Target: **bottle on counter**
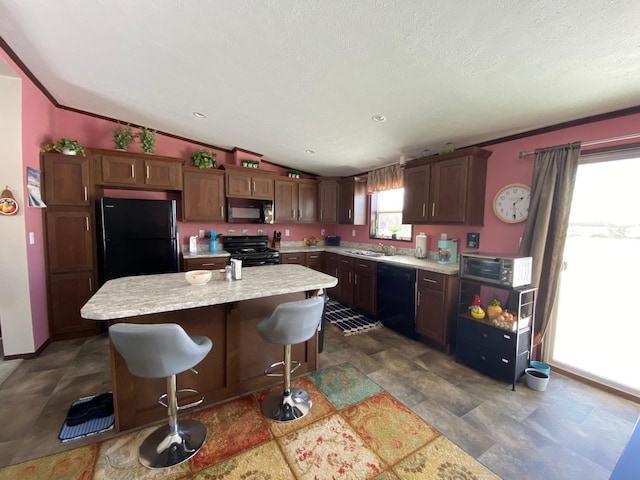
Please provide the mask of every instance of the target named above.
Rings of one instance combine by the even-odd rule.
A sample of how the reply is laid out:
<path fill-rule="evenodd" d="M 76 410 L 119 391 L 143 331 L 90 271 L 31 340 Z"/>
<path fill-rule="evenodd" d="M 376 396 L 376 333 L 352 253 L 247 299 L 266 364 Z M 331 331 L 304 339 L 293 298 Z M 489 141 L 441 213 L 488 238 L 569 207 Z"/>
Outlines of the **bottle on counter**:
<path fill-rule="evenodd" d="M 210 231 L 210 239 L 209 248 L 211 252 L 218 252 L 218 244 L 216 231 Z"/>

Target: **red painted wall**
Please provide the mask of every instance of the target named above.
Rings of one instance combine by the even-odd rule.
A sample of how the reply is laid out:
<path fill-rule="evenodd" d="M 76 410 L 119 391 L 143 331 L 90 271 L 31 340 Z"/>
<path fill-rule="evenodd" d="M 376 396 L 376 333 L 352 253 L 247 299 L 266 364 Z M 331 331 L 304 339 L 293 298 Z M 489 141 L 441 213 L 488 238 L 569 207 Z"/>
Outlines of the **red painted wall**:
<path fill-rule="evenodd" d="M 533 156 L 521 160 L 517 153 L 551 145 L 613 137 L 640 132 L 640 114 L 636 114 L 535 136 L 485 147 L 494 153 L 489 159 L 485 207 L 485 222 L 483 227 L 414 226 L 414 235 L 424 231 L 429 237 L 428 250 L 437 249 L 437 239 L 443 231 L 451 238 L 459 238 L 460 251 L 465 251 L 466 232 L 480 232 L 480 250 L 498 252 L 516 252 L 524 224 L 511 225 L 500 222 L 492 212 L 492 200 L 499 188 L 510 183 L 531 183 Z M 39 150 L 42 145 L 66 136 L 76 139 L 84 146 L 109 149 L 114 147 L 111 138 L 112 122 L 77 113 L 55 108 L 1 48 L 0 55 L 23 79 L 23 166 L 39 167 Z M 41 210 L 25 207 L 26 226 L 25 243 L 30 230 L 36 233 L 36 244 L 28 247 L 29 279 L 36 349 L 48 339 Z M 291 236 L 283 237 L 283 241 L 299 241 L 306 237 L 320 235 L 321 225 L 275 225 L 271 226 L 185 223 L 180 221 L 179 228 L 182 244 L 186 244 L 188 236 L 197 234 L 200 229 L 226 233 L 228 228 L 234 228 L 238 235 L 245 226 L 252 235 L 261 227 L 270 238 L 275 230 L 281 231 L 290 230 Z M 202 146 L 193 143 L 159 135 L 156 144 L 156 154 L 182 158 L 186 164 L 191 153 Z M 326 234 L 340 235 L 345 241 L 379 243 L 370 239 L 368 226 L 325 225 Z M 218 164 L 235 163 L 234 154 L 218 151 Z M 113 196 L 134 196 L 132 192 L 112 190 L 108 193 Z M 266 164 L 260 168 L 286 173 L 282 169 Z M 401 247 L 413 246 L 404 242 L 384 242 Z M 169 198 L 178 198 L 177 194 L 157 194 Z M 131 151 L 140 151 L 138 145 L 134 145 Z M 356 236 L 350 235 L 355 228 Z"/>

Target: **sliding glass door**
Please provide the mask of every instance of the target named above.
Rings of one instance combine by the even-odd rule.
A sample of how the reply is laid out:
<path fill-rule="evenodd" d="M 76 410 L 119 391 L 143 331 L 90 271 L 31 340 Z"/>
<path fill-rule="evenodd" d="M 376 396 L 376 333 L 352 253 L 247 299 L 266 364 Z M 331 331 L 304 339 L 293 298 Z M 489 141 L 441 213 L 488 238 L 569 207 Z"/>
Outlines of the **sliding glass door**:
<path fill-rule="evenodd" d="M 640 150 L 633 153 L 601 155 L 595 158 L 583 157 L 578 171 L 564 256 L 565 268 L 562 273 L 559 297 L 546 348 L 545 359 L 551 364 L 634 395 L 640 396 L 640 370 L 637 363 L 640 335 Z"/>

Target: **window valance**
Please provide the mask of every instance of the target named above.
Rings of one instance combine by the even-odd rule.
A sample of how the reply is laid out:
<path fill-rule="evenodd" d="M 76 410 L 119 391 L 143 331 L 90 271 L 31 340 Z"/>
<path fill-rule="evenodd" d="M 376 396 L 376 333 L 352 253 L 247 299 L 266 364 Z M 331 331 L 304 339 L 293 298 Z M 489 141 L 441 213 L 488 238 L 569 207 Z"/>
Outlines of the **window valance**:
<path fill-rule="evenodd" d="M 392 165 L 376 169 L 375 169 L 368 173 L 367 184 L 367 192 L 372 193 L 380 191 L 395 189 L 403 187 L 403 170 L 400 164 L 394 164 Z"/>

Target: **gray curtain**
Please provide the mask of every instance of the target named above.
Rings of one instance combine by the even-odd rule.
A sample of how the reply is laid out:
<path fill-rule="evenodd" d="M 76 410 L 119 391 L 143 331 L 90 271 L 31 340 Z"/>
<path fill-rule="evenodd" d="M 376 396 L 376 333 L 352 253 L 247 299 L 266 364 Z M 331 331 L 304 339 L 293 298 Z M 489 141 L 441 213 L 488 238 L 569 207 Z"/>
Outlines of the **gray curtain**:
<path fill-rule="evenodd" d="M 536 149 L 529 213 L 518 254 L 533 257 L 532 285 L 539 287 L 536 305 L 536 315 L 534 327 L 534 345 L 540 344 L 547 330 L 551 314 L 556 298 L 567 230 L 571 203 L 580 154 L 581 142 L 540 149 Z"/>

